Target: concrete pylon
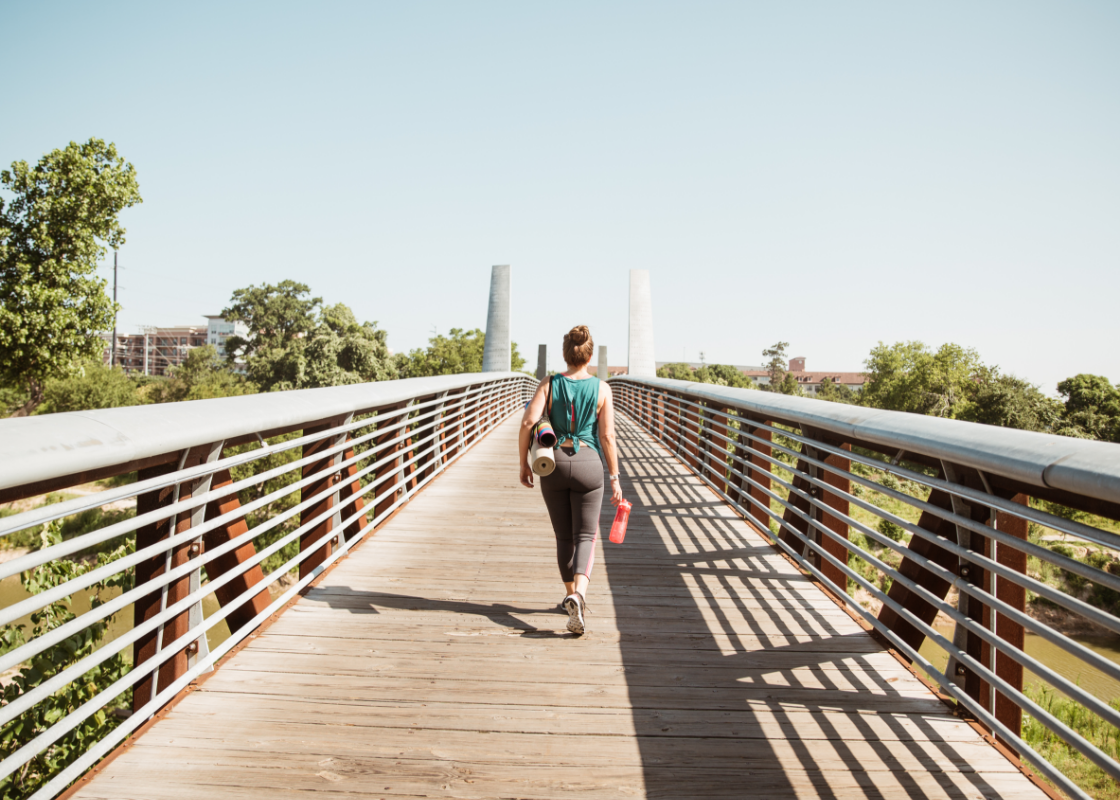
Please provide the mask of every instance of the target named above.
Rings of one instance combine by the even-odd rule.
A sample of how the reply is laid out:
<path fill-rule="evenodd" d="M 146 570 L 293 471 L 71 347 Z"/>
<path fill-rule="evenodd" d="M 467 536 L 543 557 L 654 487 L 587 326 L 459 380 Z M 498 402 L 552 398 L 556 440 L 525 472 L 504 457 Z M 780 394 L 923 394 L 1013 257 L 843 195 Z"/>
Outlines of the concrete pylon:
<path fill-rule="evenodd" d="M 646 377 L 656 377 L 656 367 L 653 332 L 650 278 L 648 270 L 630 270 L 628 363 L 628 373 L 633 376 Z"/>
<path fill-rule="evenodd" d="M 482 372 L 511 372 L 511 343 L 510 320 L 511 296 L 511 269 L 509 265 L 495 265 L 492 269 L 485 343 L 482 366 Z"/>
<path fill-rule="evenodd" d="M 606 381 L 609 377 L 609 367 L 608 362 L 607 347 L 603 346 L 598 346 L 598 359 L 597 378 Z"/>
<path fill-rule="evenodd" d="M 547 374 L 547 344 L 540 344 L 538 348 L 538 363 L 536 373 L 537 380 L 543 380 Z"/>

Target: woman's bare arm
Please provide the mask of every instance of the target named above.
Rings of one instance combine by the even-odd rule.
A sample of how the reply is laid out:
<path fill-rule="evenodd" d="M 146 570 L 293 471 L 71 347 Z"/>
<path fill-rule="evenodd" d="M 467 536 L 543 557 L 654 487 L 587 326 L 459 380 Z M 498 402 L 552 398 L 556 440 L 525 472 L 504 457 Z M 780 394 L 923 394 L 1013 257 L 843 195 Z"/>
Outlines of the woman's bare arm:
<path fill-rule="evenodd" d="M 600 442 L 610 475 L 619 475 L 619 462 L 617 454 L 615 427 L 615 417 L 613 405 L 613 394 L 607 382 L 602 382 L 600 389 L 599 432 Z M 614 480 L 611 484 L 611 502 L 616 505 L 623 499 L 620 485 L 620 481 Z"/>

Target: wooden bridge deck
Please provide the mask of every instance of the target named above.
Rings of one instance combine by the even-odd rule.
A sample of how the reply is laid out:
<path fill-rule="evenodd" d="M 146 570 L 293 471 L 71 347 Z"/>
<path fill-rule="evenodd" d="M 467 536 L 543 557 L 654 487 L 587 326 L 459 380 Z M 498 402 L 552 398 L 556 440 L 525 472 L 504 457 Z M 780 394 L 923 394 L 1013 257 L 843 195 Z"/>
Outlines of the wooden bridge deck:
<path fill-rule="evenodd" d="M 621 433 L 627 493 L 637 501 L 625 545 L 600 544 L 590 595 L 589 634 L 577 639 L 566 632 L 550 526 L 539 493 L 518 486 L 515 465 L 516 420 L 509 420 L 470 452 L 304 598 L 75 793 L 76 798 L 115 800 L 197 797 L 268 798 L 300 796 L 518 798 L 942 798 L 1041 797 L 1045 796 L 963 722 L 665 451 L 625 419 Z"/>

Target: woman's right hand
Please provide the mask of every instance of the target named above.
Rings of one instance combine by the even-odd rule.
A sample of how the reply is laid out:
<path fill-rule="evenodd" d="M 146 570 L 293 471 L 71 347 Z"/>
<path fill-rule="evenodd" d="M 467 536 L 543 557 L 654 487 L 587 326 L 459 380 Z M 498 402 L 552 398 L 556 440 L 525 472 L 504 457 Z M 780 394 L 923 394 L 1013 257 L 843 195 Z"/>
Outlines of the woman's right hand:
<path fill-rule="evenodd" d="M 621 488 L 620 480 L 610 480 L 612 492 L 611 502 L 614 506 L 618 506 L 620 502 L 624 499 Z"/>
<path fill-rule="evenodd" d="M 533 488 L 534 484 L 533 480 L 534 474 L 530 466 L 527 462 L 523 462 L 521 466 L 520 475 L 520 483 L 527 488 Z"/>

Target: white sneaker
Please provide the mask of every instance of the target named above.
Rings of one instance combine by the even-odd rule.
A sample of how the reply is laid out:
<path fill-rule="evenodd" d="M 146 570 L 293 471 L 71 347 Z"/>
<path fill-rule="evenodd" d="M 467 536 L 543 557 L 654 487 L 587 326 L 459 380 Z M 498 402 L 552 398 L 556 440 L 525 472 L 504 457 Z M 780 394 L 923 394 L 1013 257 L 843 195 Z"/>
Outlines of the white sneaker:
<path fill-rule="evenodd" d="M 563 602 L 564 609 L 568 614 L 569 618 L 567 629 L 571 632 L 577 635 L 581 635 L 585 633 L 584 609 L 585 604 L 581 595 L 577 592 L 566 597 Z"/>

